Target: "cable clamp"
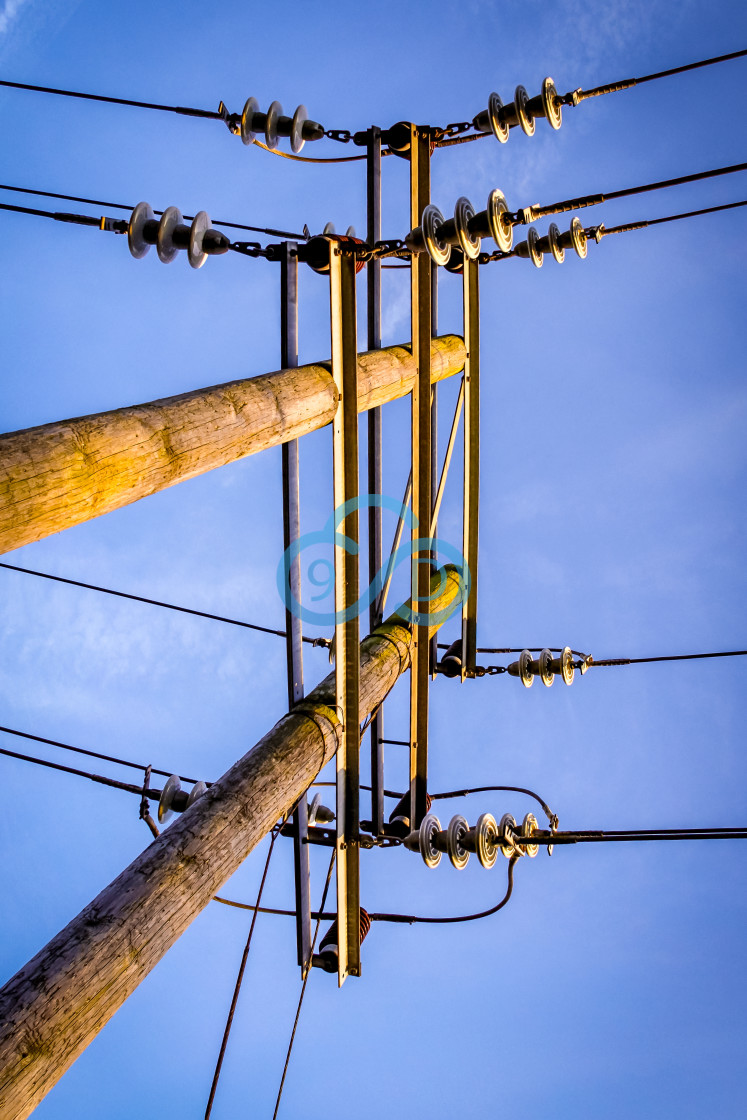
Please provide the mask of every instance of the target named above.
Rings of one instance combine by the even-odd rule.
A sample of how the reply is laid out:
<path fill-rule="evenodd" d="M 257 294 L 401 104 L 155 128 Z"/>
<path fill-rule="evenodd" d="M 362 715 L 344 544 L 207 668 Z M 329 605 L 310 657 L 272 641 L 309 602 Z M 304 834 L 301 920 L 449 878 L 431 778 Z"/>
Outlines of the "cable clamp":
<path fill-rule="evenodd" d="M 239 114 L 230 114 L 225 104 L 221 99 L 218 109 L 218 114 L 233 135 L 240 135 L 241 129 L 241 118 Z"/>
<path fill-rule="evenodd" d="M 114 232 L 117 234 L 124 234 L 128 232 L 128 222 L 124 220 L 102 216 L 99 225 L 99 230 Z"/>

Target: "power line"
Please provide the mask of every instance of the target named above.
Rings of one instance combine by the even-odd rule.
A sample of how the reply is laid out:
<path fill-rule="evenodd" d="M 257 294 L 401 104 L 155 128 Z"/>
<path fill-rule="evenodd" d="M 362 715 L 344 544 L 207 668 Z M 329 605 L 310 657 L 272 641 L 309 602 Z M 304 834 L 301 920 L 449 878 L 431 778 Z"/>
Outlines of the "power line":
<path fill-rule="evenodd" d="M 221 1072 L 223 1062 L 246 966 L 260 904 L 278 831 L 272 833 L 268 852 L 257 896 L 257 901 L 252 918 L 247 939 L 242 956 L 224 1031 L 205 1112 L 205 1120 L 209 1120 Z"/>
<path fill-rule="evenodd" d="M 9 734 L 53 746 L 80 754 L 121 765 L 127 767 L 145 771 L 146 765 L 126 760 L 87 749 L 82 748 L 8 727 L 0 726 L 0 731 Z M 166 777 L 170 777 L 172 772 L 151 767 L 151 772 Z M 194 783 L 198 780 L 181 775 L 176 775 L 183 781 L 190 783 Z M 85 772 L 81 772 L 84 776 L 91 777 Z M 28 761 L 35 761 L 30 757 Z"/>
<path fill-rule="evenodd" d="M 579 90 L 567 95 L 564 100 L 566 104 L 573 104 L 594 97 L 627 89 L 637 85 L 723 62 L 747 56 L 747 50 L 738 51 L 639 77 L 626 79 L 616 82 L 596 87 L 587 91 Z"/>
<path fill-rule="evenodd" d="M 736 656 L 747 656 L 747 650 L 743 651 L 728 651 L 681 655 L 671 655 L 637 658 L 593 659 L 588 663 L 590 667 L 603 667 L 646 663 L 727 657 Z"/>
<path fill-rule="evenodd" d="M 747 827 L 717 827 L 707 828 L 656 829 L 574 831 L 534 831 L 526 841 L 532 844 L 555 845 L 573 844 L 580 843 L 683 840 L 747 839 Z M 522 844 L 525 839 L 519 838 Z"/>
<path fill-rule="evenodd" d="M 111 595 L 168 609 L 233 625 L 276 636 L 286 637 L 285 631 L 190 608 L 101 586 L 54 575 L 6 563 L 0 561 L 0 567 L 19 572 Z M 314 646 L 329 648 L 332 640 L 320 637 L 314 638 L 304 635 L 301 640 Z"/>
<path fill-rule="evenodd" d="M 311 969 L 309 968 L 304 977 L 288 1048 L 279 1087 L 272 1120 L 276 1120 L 280 1104 L 298 1024 L 307 984 Z M 332 875 L 336 852 L 333 850 L 322 896 L 321 905 L 321 911 L 323 911 Z M 321 914 L 317 919 L 311 945 L 312 955 L 317 939 L 321 920 Z"/>
<path fill-rule="evenodd" d="M 610 192 L 593 194 L 565 200 L 544 206 L 530 206 L 513 216 L 515 224 L 525 224 L 541 217 L 560 214 L 569 211 L 597 205 L 603 202 L 716 177 L 747 170 L 747 162 L 724 167 L 632 187 Z"/>
<path fill-rule="evenodd" d="M 632 231 L 673 221 L 747 206 L 747 199 L 736 202 L 658 218 L 634 222 L 608 228 L 602 225 L 586 231 L 587 235 L 601 238 L 609 235 Z"/>
<path fill-rule="evenodd" d="M 36 195 L 70 201 L 74 201 L 93 206 L 131 211 L 135 208 L 129 205 L 90 199 L 84 197 L 0 184 L 0 189 L 19 193 Z M 308 236 L 307 232 L 299 234 L 267 227 L 260 227 L 215 219 L 211 219 L 212 224 L 286 238 L 292 240 L 306 240 Z M 45 211 L 2 205 L 1 209 L 12 210 L 16 209 L 27 213 L 57 218 L 56 214 Z M 184 215 L 184 222 L 194 221 L 194 216 Z M 154 210 L 155 215 L 162 215 L 164 211 Z M 98 219 L 90 219 L 90 222 L 80 224 L 88 224 L 95 221 L 98 225 Z M 67 220 L 71 220 L 74 216 L 70 215 Z"/>
<path fill-rule="evenodd" d="M 26 755 L 0 747 L 0 754 L 9 757 L 29 762 L 78 776 L 84 777 L 94 782 L 141 796 L 145 796 L 153 800 L 158 800 L 161 791 L 145 788 L 141 785 L 125 783 L 106 777 L 31 756 Z"/>
<path fill-rule="evenodd" d="M 219 112 L 179 106 L 173 106 L 102 95 L 97 95 L 74 91 L 4 80 L 0 80 L 0 86 L 5 87 L 38 92 L 93 101 L 117 104 L 202 118 L 224 120 L 223 114 Z"/>
<path fill-rule="evenodd" d="M 680 655 L 662 655 L 649 657 L 631 658 L 617 658 L 597 659 L 575 650 L 571 650 L 572 655 L 584 659 L 588 667 L 602 667 L 659 662 L 714 658 L 738 656 L 747 656 L 747 651 L 725 651 Z M 477 648 L 477 653 L 499 654 L 504 653 L 521 653 L 525 649 L 531 652 L 538 652 L 546 648 L 551 652 L 562 652 L 561 647 L 530 647 Z M 439 643 L 437 648 L 444 649 L 451 648 L 445 643 Z M 442 797 L 450 795 L 442 794 L 433 797 Z"/>
<path fill-rule="evenodd" d="M 96 218 L 91 216 L 60 212 L 52 212 L 15 205 L 0 203 L 0 210 L 21 213 L 29 215 L 46 217 L 58 221 L 94 227 L 105 230 L 124 234 L 127 230 L 127 223 L 119 219 Z"/>

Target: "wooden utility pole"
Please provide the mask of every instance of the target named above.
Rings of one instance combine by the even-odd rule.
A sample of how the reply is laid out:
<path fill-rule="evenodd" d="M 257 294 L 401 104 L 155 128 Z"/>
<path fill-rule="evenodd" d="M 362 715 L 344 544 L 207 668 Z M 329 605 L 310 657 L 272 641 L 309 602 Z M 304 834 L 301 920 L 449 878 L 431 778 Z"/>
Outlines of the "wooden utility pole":
<path fill-rule="evenodd" d="M 0 1097 L 3 1120 L 24 1120 L 263 837 L 291 809 L 321 769 L 336 753 L 340 723 L 335 707 L 335 676 L 332 672 L 154 842 L 0 991 Z M 360 720 L 364 719 L 381 703 L 410 663 L 412 632 L 395 613 L 362 642 L 360 649 Z M 449 565 L 433 577 L 430 610 L 438 622 L 431 628 L 435 634 L 449 608 L 458 606 L 463 586 L 462 570 Z"/>
<path fill-rule="evenodd" d="M 145 497 L 174 484 L 272 446 L 282 444 L 333 422 L 339 397 L 328 363 L 317 363 L 206 388 L 136 406 L 48 424 L 0 436 L 0 553 L 7 552 Z M 416 361 L 409 347 L 395 346 L 358 355 L 358 411 L 362 412 L 409 394 L 416 380 Z M 432 340 L 431 375 L 434 382 L 462 371 L 466 356 L 464 342 L 455 335 Z"/>

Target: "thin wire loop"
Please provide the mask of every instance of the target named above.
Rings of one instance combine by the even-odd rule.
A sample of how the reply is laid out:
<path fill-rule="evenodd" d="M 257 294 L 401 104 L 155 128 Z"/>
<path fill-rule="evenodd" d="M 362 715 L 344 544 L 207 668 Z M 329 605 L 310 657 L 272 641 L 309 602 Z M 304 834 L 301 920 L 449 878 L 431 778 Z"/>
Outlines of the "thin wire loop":
<path fill-rule="evenodd" d="M 262 142 L 255 138 L 254 144 L 273 155 L 294 161 L 319 164 L 333 164 L 346 163 L 368 159 L 365 154 L 346 157 L 306 157 L 282 151 L 278 149 L 272 149 Z M 382 150 L 382 156 L 389 153 Z"/>

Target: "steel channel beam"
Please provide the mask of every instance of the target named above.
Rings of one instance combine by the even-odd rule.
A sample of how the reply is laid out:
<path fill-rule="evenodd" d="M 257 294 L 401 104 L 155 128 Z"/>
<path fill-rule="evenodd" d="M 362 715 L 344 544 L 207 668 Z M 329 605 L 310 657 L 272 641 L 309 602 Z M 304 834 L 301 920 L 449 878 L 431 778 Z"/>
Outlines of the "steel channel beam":
<path fill-rule="evenodd" d="M 464 339 L 467 352 L 464 374 L 464 485 L 463 508 L 463 554 L 469 569 L 471 580 L 470 594 L 462 607 L 462 681 L 475 668 L 477 644 L 478 551 L 480 425 L 479 366 L 479 262 L 465 259 L 463 278 Z"/>
<path fill-rule="evenodd" d="M 336 702 L 342 718 L 341 738 L 336 757 L 336 850 L 338 961 L 338 985 L 342 985 L 348 975 L 360 976 L 359 821 L 359 766 L 360 744 L 359 702 L 360 669 L 358 613 L 349 610 L 359 599 L 358 550 L 349 551 L 335 543 L 335 609 L 338 620 L 335 627 Z M 358 497 L 358 415 L 355 257 L 330 242 L 330 290 L 332 371 L 339 396 L 333 427 L 334 510 Z M 339 524 L 337 531 L 358 545 L 358 504 Z"/>
<path fill-rule="evenodd" d="M 438 509 L 436 503 L 436 497 L 439 479 L 438 472 L 438 384 L 433 384 L 431 388 L 431 466 L 430 483 L 433 502 L 430 525 L 430 536 L 435 538 L 437 534 Z M 431 335 L 436 338 L 438 332 L 438 268 L 431 266 Z M 431 679 L 435 678 L 435 668 L 438 661 L 438 637 L 435 633 L 430 640 L 429 661 Z M 438 559 L 435 551 L 431 551 L 431 557 L 434 562 Z"/>
<path fill-rule="evenodd" d="M 412 347 L 417 366 L 417 378 L 411 395 L 412 505 L 414 519 L 413 538 L 428 537 L 432 514 L 431 491 L 431 382 L 430 359 L 431 335 L 431 260 L 427 253 L 413 254 L 411 266 L 411 303 Z M 426 813 L 428 747 L 429 630 L 427 619 L 413 626 L 413 642 L 411 655 L 410 710 L 410 782 L 412 827 L 417 828 Z M 411 124 L 410 149 L 410 225 L 413 229 L 420 224 L 423 211 L 430 200 L 430 136 L 427 130 Z M 426 549 L 421 555 L 413 554 L 412 600 L 414 610 L 422 615 L 429 609 L 430 554 Z"/>
<path fill-rule="evenodd" d="M 381 239 L 381 128 L 372 127 L 368 130 L 367 149 L 367 243 L 372 246 Z M 384 751 L 382 741 L 384 734 L 383 706 L 371 720 L 370 732 L 371 798 L 371 817 L 376 835 L 383 835 L 384 809 Z M 367 334 L 368 350 L 381 349 L 381 261 L 372 259 L 367 265 Z M 368 493 L 382 494 L 382 409 L 379 407 L 369 410 L 367 419 Z M 373 580 L 383 564 L 382 530 L 382 508 L 372 504 L 368 511 L 368 567 L 369 585 Z M 378 595 L 369 607 L 369 626 L 371 632 L 380 622 L 382 618 Z"/>
<path fill-rule="evenodd" d="M 308 842 L 308 806 L 305 793 L 293 811 L 294 835 L 293 851 L 296 904 L 296 926 L 298 962 L 305 977 L 310 967 L 311 958 L 310 875 Z M 281 253 L 281 368 L 289 368 L 298 366 L 298 265 L 297 246 L 295 242 L 284 242 Z M 299 450 L 298 440 L 282 445 L 283 546 L 285 551 L 300 535 Z M 286 654 L 289 709 L 304 697 L 302 620 L 286 608 Z M 301 602 L 301 563 L 299 556 L 294 559 L 287 576 L 293 597 L 297 602 Z"/>

